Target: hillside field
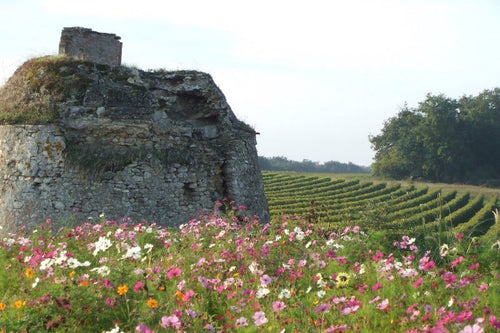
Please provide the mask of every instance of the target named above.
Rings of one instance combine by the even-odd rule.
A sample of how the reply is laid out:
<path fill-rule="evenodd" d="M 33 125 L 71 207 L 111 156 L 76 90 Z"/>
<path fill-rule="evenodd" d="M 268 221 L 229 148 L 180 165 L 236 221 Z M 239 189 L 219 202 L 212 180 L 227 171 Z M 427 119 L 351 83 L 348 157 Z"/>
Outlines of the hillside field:
<path fill-rule="evenodd" d="M 429 183 L 384 181 L 374 178 L 367 174 L 313 174 L 289 172 L 263 172 L 265 190 L 272 218 L 279 218 L 284 215 L 301 216 L 328 229 L 347 226 L 358 225 L 366 229 L 381 230 L 395 238 L 407 233 L 415 237 L 442 240 L 462 233 L 466 236 L 478 236 L 494 239 L 498 238 L 500 230 L 500 223 L 495 223 L 494 211 L 500 206 L 499 197 L 500 189 L 485 188 L 476 186 Z"/>

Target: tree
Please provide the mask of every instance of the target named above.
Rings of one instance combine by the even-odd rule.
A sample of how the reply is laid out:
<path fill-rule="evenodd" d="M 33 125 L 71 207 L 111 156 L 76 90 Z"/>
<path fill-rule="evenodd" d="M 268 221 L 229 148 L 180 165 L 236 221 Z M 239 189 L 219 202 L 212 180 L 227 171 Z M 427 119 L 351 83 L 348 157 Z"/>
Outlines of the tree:
<path fill-rule="evenodd" d="M 488 177 L 497 179 L 500 178 L 500 89 L 496 88 L 492 90 L 486 90 L 476 97 L 463 97 L 460 102 L 463 105 L 464 117 L 470 131 L 469 135 L 470 145 L 475 148 L 471 151 L 474 161 L 474 167 L 470 170 L 473 174 L 471 177 L 481 178 Z"/>
<path fill-rule="evenodd" d="M 422 139 L 418 132 L 422 119 L 422 115 L 416 112 L 411 110 L 405 105 L 396 117 L 391 118 L 385 122 L 382 134 L 369 138 L 373 148 L 376 151 L 375 162 L 372 167 L 374 174 L 376 175 L 399 179 L 407 177 L 419 177 L 423 176 L 422 171 L 423 163 L 422 159 L 423 155 L 423 150 Z"/>
<path fill-rule="evenodd" d="M 385 122 L 381 134 L 369 138 L 376 155 L 372 168 L 375 175 L 399 179 L 410 177 L 420 177 L 433 181 L 456 182 L 477 182 L 500 177 L 500 146 L 500 89 L 487 90 L 476 97 L 463 97 L 458 101 L 442 95 L 428 95 L 414 110 L 405 105 L 396 116 Z"/>

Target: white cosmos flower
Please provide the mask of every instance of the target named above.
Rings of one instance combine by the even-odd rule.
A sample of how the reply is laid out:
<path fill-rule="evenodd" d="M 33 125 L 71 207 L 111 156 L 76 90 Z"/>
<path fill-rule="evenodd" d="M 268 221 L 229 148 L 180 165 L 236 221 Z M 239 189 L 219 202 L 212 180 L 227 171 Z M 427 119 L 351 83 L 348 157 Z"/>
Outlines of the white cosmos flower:
<path fill-rule="evenodd" d="M 90 266 L 90 262 L 88 261 L 82 262 L 84 263 L 79 262 L 76 258 L 69 258 L 67 261 L 68 267 L 72 269 L 80 267 L 86 267 Z"/>
<path fill-rule="evenodd" d="M 259 288 L 257 291 L 256 297 L 259 298 L 259 299 L 264 297 L 270 293 L 270 290 L 269 289 L 264 287 L 265 288 Z"/>
<path fill-rule="evenodd" d="M 260 266 L 256 263 L 258 262 L 253 261 L 250 265 L 249 267 L 248 267 L 252 274 L 255 274 L 258 270 L 258 266 Z"/>
<path fill-rule="evenodd" d="M 112 246 L 112 242 L 108 238 L 104 237 L 101 236 L 98 241 L 94 243 L 94 248 L 93 255 L 96 256 L 99 251 L 105 252 L 108 249 Z"/>
<path fill-rule="evenodd" d="M 46 270 L 53 265 L 54 262 L 53 259 L 48 258 L 41 261 L 39 269 L 40 268 L 42 270 Z"/>
<path fill-rule="evenodd" d="M 119 324 L 115 324 L 115 327 L 112 329 L 108 331 L 103 332 L 105 333 L 123 333 L 123 331 L 121 331 L 118 325 Z"/>
<path fill-rule="evenodd" d="M 62 251 L 58 254 L 60 255 L 55 259 L 54 263 L 57 265 L 61 265 L 62 263 L 67 261 L 68 259 L 66 255 L 67 251 Z"/>
<path fill-rule="evenodd" d="M 145 244 L 144 248 L 146 251 L 146 253 L 150 253 L 153 247 L 153 245 L 149 243 L 148 243 L 146 244 Z"/>
<path fill-rule="evenodd" d="M 134 246 L 136 247 L 132 247 L 128 248 L 126 254 L 122 256 L 122 259 L 131 258 L 135 259 L 137 260 L 141 258 L 141 250 L 140 246 Z"/>
<path fill-rule="evenodd" d="M 286 289 L 282 289 L 279 294 L 278 297 L 280 299 L 287 298 L 288 300 L 291 296 L 291 294 L 290 290 Z"/>
<path fill-rule="evenodd" d="M 91 272 L 95 271 L 98 274 L 104 277 L 110 274 L 110 270 L 109 267 L 104 265 L 104 266 L 94 268 L 90 270 Z"/>

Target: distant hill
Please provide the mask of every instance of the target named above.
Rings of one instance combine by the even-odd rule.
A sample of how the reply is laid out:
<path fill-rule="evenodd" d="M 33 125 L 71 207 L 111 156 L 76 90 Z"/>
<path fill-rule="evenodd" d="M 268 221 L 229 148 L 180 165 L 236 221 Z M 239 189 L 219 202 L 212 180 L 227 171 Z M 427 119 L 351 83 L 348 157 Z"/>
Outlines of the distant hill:
<path fill-rule="evenodd" d="M 297 161 L 289 160 L 285 157 L 267 157 L 259 156 L 259 166 L 262 171 L 290 171 L 301 172 L 324 173 L 371 173 L 371 167 L 360 166 L 352 163 L 343 163 L 335 161 L 330 161 L 323 163 L 315 162 L 305 159 L 301 162 Z"/>

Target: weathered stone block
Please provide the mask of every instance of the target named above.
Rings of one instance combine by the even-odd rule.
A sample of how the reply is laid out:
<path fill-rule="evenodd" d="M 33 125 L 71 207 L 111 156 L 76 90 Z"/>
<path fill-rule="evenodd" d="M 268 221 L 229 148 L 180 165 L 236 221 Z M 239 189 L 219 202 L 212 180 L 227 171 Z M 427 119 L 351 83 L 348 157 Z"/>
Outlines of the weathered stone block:
<path fill-rule="evenodd" d="M 96 32 L 91 29 L 79 27 L 67 27 L 62 30 L 59 48 L 59 54 L 68 56 L 75 59 L 81 60 L 85 60 L 101 64 L 112 66 L 121 66 L 122 44 L 120 41 L 120 37 L 113 34 Z"/>

